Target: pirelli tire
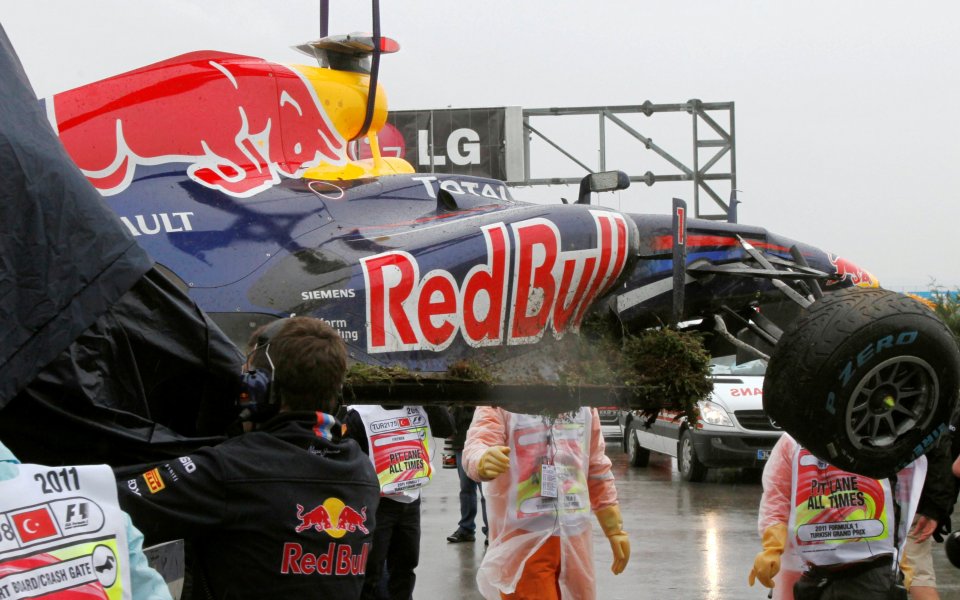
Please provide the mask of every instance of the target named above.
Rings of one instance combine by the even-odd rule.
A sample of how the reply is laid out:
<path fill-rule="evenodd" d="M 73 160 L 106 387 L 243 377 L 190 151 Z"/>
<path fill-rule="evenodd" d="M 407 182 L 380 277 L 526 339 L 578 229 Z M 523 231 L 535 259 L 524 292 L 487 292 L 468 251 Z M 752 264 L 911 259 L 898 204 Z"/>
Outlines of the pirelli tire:
<path fill-rule="evenodd" d="M 904 295 L 880 289 L 851 288 L 826 294 L 786 328 L 771 357 L 764 382 L 764 408 L 775 421 L 816 456 L 842 469 L 876 478 L 888 477 L 926 452 L 948 428 L 956 404 L 960 385 L 960 354 L 953 335 L 928 307 Z"/>

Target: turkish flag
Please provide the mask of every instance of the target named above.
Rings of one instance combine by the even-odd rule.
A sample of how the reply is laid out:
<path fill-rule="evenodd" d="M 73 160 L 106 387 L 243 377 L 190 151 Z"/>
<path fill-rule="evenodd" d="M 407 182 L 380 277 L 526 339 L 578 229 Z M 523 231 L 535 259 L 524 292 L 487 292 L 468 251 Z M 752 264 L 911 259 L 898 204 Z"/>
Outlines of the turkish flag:
<path fill-rule="evenodd" d="M 53 520 L 51 513 L 47 507 L 41 507 L 33 510 L 13 515 L 12 519 L 20 537 L 21 541 L 25 543 L 49 537 L 56 536 L 58 532 Z"/>

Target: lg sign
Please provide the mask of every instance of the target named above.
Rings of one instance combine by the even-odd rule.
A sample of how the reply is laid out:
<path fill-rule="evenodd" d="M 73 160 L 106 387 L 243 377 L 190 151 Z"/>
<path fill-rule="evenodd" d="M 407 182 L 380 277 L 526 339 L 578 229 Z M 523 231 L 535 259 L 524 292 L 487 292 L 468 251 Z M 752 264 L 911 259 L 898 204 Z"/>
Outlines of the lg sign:
<path fill-rule="evenodd" d="M 423 166 L 433 165 L 440 166 L 445 165 L 447 157 L 452 164 L 460 166 L 481 164 L 480 151 L 480 135 L 475 131 L 468 128 L 459 128 L 450 133 L 446 141 L 446 156 L 439 154 L 431 156 L 429 151 L 430 143 L 429 130 L 418 129 L 418 165 Z"/>
<path fill-rule="evenodd" d="M 406 153 L 403 157 L 411 163 L 419 173 L 444 173 L 485 177 L 511 182 L 523 181 L 525 177 L 523 111 L 518 107 L 446 109 L 410 111 L 390 111 L 389 122 L 401 136 Z M 394 143 L 384 143 L 382 138 L 381 148 L 401 145 Z"/>

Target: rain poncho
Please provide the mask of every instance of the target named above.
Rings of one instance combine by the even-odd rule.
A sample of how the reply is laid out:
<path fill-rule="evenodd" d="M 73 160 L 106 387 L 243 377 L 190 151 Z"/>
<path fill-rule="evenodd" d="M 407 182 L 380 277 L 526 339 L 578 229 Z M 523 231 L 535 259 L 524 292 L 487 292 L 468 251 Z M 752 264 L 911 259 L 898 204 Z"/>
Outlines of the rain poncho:
<path fill-rule="evenodd" d="M 514 414 L 499 408 L 478 407 L 463 450 L 463 464 L 470 477 L 480 482 L 478 467 L 484 452 L 492 446 L 508 446 L 510 450 L 510 469 L 485 485 L 490 529 L 490 544 L 477 574 L 478 589 L 488 600 L 495 600 L 516 590 L 528 559 L 549 541 L 553 545 L 559 539 L 560 569 L 559 591 L 564 599 L 590 600 L 596 597 L 591 533 L 592 517 L 591 512 L 617 504 L 617 495 L 596 409 L 584 408 L 555 417 Z M 556 498 L 550 497 L 549 484 L 543 486 L 544 464 L 553 465 L 556 475 Z"/>
<path fill-rule="evenodd" d="M 781 560 L 780 572 L 774 579 L 773 599 L 793 599 L 793 585 L 807 565 L 828 566 L 862 561 L 885 554 L 893 554 L 898 560 L 907 537 L 906 532 L 915 515 L 926 470 L 926 458 L 922 457 L 899 472 L 897 478 L 896 495 L 903 512 L 894 535 L 892 526 L 894 521 L 893 490 L 889 480 L 878 480 L 840 470 L 817 459 L 785 433 L 774 447 L 763 473 L 763 493 L 759 508 L 758 529 L 760 533 L 777 524 L 788 524 L 786 545 Z"/>

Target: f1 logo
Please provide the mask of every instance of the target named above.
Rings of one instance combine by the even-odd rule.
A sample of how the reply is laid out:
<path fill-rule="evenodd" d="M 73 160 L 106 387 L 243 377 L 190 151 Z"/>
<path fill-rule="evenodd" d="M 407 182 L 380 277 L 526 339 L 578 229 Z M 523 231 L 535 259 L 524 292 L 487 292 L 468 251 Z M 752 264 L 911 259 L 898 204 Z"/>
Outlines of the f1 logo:
<path fill-rule="evenodd" d="M 67 506 L 66 517 L 66 522 L 70 523 L 76 520 L 86 520 L 88 517 L 88 504 L 84 502 L 74 504 L 70 504 Z"/>

